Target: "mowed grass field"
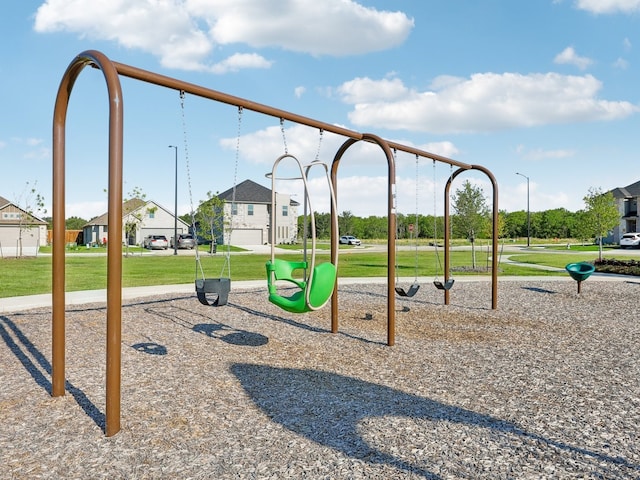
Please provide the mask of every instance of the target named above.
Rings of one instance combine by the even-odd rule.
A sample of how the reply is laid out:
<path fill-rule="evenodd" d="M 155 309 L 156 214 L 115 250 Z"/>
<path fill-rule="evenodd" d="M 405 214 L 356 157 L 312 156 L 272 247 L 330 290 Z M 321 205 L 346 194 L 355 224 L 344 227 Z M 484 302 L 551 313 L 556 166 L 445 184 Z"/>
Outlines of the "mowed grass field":
<path fill-rule="evenodd" d="M 131 255 L 122 258 L 123 274 L 123 287 L 180 284 L 191 283 L 202 274 L 197 270 L 194 256 Z M 0 260 L 0 297 L 8 297 L 47 293 L 51 293 L 52 271 L 50 256 L 40 256 L 35 258 L 6 258 Z M 107 257 L 101 255 L 82 255 L 66 254 L 66 291 L 102 289 L 106 287 Z M 597 255 L 593 250 L 576 253 L 543 253 L 509 254 L 511 261 L 533 264 L 530 268 L 503 262 L 499 263 L 500 275 L 553 275 L 564 274 L 535 269 L 534 265 L 546 265 L 562 268 L 568 263 L 582 261 L 593 261 Z M 385 277 L 387 273 L 387 252 L 350 249 L 341 251 L 339 262 L 339 277 Z M 417 268 L 417 276 L 442 276 L 443 251 L 438 256 L 432 251 L 419 251 L 417 257 L 414 251 L 402 250 L 397 252 L 397 275 L 401 277 L 415 277 Z M 265 264 L 270 256 L 263 254 L 230 255 L 232 281 L 264 279 L 266 283 Z M 476 251 L 476 269 L 471 272 L 472 259 L 470 251 L 451 251 L 451 265 L 453 275 L 489 275 L 490 259 L 485 248 Z M 219 253 L 213 256 L 201 255 L 201 262 L 205 276 L 213 278 L 227 275 L 223 271 L 225 254 Z M 329 251 L 317 251 L 317 262 L 329 261 Z M 291 253 L 281 257 L 293 260 L 301 259 L 301 254 Z"/>

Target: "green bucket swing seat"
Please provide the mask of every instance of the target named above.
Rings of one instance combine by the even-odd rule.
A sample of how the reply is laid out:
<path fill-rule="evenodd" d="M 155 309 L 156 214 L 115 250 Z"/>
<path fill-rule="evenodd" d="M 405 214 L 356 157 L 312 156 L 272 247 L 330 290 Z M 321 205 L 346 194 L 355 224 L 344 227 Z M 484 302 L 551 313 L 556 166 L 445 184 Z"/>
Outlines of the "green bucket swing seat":
<path fill-rule="evenodd" d="M 276 160 L 271 173 L 267 175 L 272 178 L 271 233 L 271 259 L 266 262 L 266 269 L 269 297 L 269 301 L 284 310 L 293 313 L 304 313 L 322 308 L 329 300 L 333 292 L 337 277 L 337 263 L 325 262 L 316 264 L 315 259 L 316 252 L 315 237 L 315 220 L 314 213 L 308 193 L 307 174 L 312 166 L 320 166 L 324 168 L 330 191 L 332 207 L 336 209 L 334 189 L 326 165 L 317 161 L 303 167 L 297 158 L 292 155 L 285 153 Z M 304 259 L 300 261 L 289 261 L 275 257 L 275 227 L 276 219 L 275 214 L 277 210 L 275 189 L 276 171 L 279 164 L 285 158 L 293 159 L 299 168 L 300 177 L 289 178 L 283 178 L 279 180 L 302 180 L 304 187 L 305 240 Z M 311 244 L 310 261 L 307 261 L 306 241 L 307 237 L 306 230 L 307 206 L 309 211 L 311 230 Z M 297 289 L 293 294 L 286 296 L 279 293 L 278 282 L 284 283 Z M 296 271 L 301 271 L 301 274 L 294 276 Z M 337 224 L 332 227 L 337 229 Z"/>
<path fill-rule="evenodd" d="M 337 269 L 333 264 L 328 262 L 317 265 L 309 277 L 309 282 L 293 278 L 294 271 L 308 268 L 307 262 L 301 261 L 292 262 L 279 259 L 265 263 L 268 279 L 269 301 L 286 311 L 293 313 L 302 313 L 321 308 L 327 303 L 333 291 L 337 275 Z M 276 286 L 275 281 L 285 281 L 294 285 L 299 289 L 289 296 L 280 295 Z"/>

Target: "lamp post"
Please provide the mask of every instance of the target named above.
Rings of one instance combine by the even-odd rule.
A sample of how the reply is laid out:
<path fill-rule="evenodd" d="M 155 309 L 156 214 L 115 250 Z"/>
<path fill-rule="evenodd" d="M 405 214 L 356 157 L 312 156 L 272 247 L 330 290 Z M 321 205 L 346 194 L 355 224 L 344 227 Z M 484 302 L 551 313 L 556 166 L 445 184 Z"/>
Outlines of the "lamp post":
<path fill-rule="evenodd" d="M 525 178 L 527 182 L 527 247 L 530 247 L 530 237 L 531 233 L 530 216 L 530 198 L 529 181 L 529 177 L 521 173 L 516 172 L 516 174 Z"/>
<path fill-rule="evenodd" d="M 174 255 L 177 255 L 178 242 L 177 233 L 177 190 L 178 186 L 177 182 L 178 168 L 178 153 L 177 155 L 178 148 L 177 146 L 169 145 L 168 148 L 173 148 L 175 152 L 175 184 L 174 193 L 175 191 L 174 200 L 174 238 L 173 236 L 174 242 Z"/>

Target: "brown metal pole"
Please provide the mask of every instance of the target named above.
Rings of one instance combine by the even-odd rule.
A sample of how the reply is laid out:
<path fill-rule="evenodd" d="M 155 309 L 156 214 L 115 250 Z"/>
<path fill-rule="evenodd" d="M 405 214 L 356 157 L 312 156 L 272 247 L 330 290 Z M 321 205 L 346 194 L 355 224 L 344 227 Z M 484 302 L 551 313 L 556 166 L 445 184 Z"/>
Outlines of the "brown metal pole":
<path fill-rule="evenodd" d="M 76 57 L 69 66 L 60 85 L 54 113 L 53 144 L 53 206 L 54 224 L 52 309 L 53 313 L 53 323 L 52 396 L 64 395 L 64 333 L 65 311 L 64 251 L 65 189 L 64 175 L 65 153 L 65 124 L 68 101 L 75 79 L 86 65 L 96 66 L 102 71 L 106 81 L 109 98 L 109 169 L 108 222 L 109 230 L 115 238 L 108 242 L 107 277 L 106 402 L 106 419 L 105 432 L 107 436 L 115 435 L 120 429 L 121 356 L 122 260 L 120 233 L 122 229 L 122 178 L 123 124 L 122 95 L 118 72 L 106 56 L 96 51 L 85 51 Z"/>
<path fill-rule="evenodd" d="M 107 277 L 107 344 L 106 415 L 106 435 L 111 436 L 119 432 L 121 426 L 120 422 L 121 406 L 121 328 L 122 306 L 122 244 L 120 235 L 122 231 L 123 171 L 123 110 L 122 93 L 118 73 L 112 63 L 105 57 L 100 66 L 107 82 L 110 106 L 109 115 L 109 175 L 108 220 L 109 230 L 120 237 L 108 242 Z"/>
<path fill-rule="evenodd" d="M 493 192 L 492 221 L 492 271 L 491 275 L 492 279 L 492 294 L 491 301 L 492 309 L 497 309 L 498 305 L 498 269 L 499 229 L 499 227 L 498 187 L 496 178 L 489 170 L 482 166 L 478 165 L 472 165 L 472 169 L 482 171 L 491 180 Z"/>
<path fill-rule="evenodd" d="M 387 345 L 391 346 L 395 345 L 395 283 L 396 243 L 395 239 L 396 225 L 396 207 L 395 203 L 396 187 L 396 176 L 394 156 L 388 143 L 378 136 L 371 134 L 361 134 L 362 140 L 378 144 L 384 151 L 388 165 L 388 256 L 387 293 Z M 334 158 L 331 169 L 331 179 L 335 189 L 337 184 L 337 171 L 342 156 L 346 150 L 359 140 L 350 138 L 339 149 Z M 336 333 L 338 329 L 338 285 L 335 283 L 331 306 L 332 326 L 332 332 Z M 334 238 L 332 230 L 332 261 L 337 252 L 337 231 Z M 332 211 L 332 223 L 338 213 Z"/>
<path fill-rule="evenodd" d="M 337 224 L 338 213 L 332 202 L 330 211 L 332 228 L 330 233 L 331 249 L 331 262 L 335 265 L 339 255 L 338 230 L 333 227 Z M 331 299 L 331 333 L 338 333 L 339 328 L 338 291 L 339 277 L 337 275 Z M 330 175 L 331 179 L 331 183 L 334 189 L 335 203 L 337 204 L 338 199 L 337 178 L 337 169 L 342 155 L 346 149 L 345 144 L 351 142 L 352 144 L 355 140 L 350 139 L 340 148 L 336 154 L 332 163 Z"/>
<path fill-rule="evenodd" d="M 451 183 L 455 175 L 451 175 L 446 183 L 444 195 L 444 270 L 444 284 L 449 280 L 450 272 L 450 230 L 451 232 L 450 223 L 450 198 L 449 194 Z M 449 289 L 444 289 L 444 304 L 449 306 L 450 300 L 450 294 Z M 437 248 L 437 237 L 436 240 L 436 244 L 435 248 Z"/>
<path fill-rule="evenodd" d="M 345 151 L 351 146 L 359 140 L 349 137 L 341 146 L 336 153 L 332 162 L 330 175 L 335 195 L 336 205 L 338 201 L 337 178 L 337 174 L 340 161 Z M 333 293 L 331 299 L 331 329 L 332 333 L 337 333 L 339 329 L 339 312 L 338 285 L 339 281 L 337 277 L 334 287 Z M 335 260 L 339 254 L 338 231 L 331 228 L 331 260 L 335 265 Z M 332 204 L 331 209 L 331 222 L 332 226 L 337 224 L 337 220 L 338 212 L 334 209 Z"/>
<path fill-rule="evenodd" d="M 52 289 L 52 397 L 65 395 L 65 351 L 66 347 L 65 330 L 65 125 L 70 93 L 74 82 L 78 74 L 84 66 L 74 62 L 67 69 L 60 83 L 55 103 L 53 121 L 53 159 L 52 186 L 53 198 L 52 202 L 53 212 Z"/>
<path fill-rule="evenodd" d="M 498 301 L 498 229 L 499 221 L 498 198 L 498 189 L 497 182 L 493 174 L 487 169 L 479 165 L 471 165 L 471 169 L 479 170 L 487 175 L 492 183 L 493 195 L 492 228 L 492 288 L 491 301 L 492 309 L 497 309 Z M 445 264 L 444 268 L 445 272 L 445 281 L 448 280 L 450 269 L 449 243 L 448 239 L 449 227 L 448 229 L 449 217 L 449 194 L 451 185 L 454 179 L 460 174 L 467 170 L 460 168 L 453 173 L 449 178 L 445 187 L 445 196 L 444 200 L 445 204 Z M 450 300 L 449 291 L 445 290 L 445 304 L 448 305 Z"/>

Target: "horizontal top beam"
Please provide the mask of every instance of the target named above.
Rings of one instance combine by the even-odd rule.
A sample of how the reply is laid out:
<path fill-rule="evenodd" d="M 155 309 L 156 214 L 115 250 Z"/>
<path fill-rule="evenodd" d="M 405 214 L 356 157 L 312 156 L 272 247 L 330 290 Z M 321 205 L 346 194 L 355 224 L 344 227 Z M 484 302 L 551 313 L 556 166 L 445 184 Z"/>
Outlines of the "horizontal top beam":
<path fill-rule="evenodd" d="M 300 115 L 211 89 L 117 62 L 112 62 L 118 73 L 123 76 L 134 79 L 184 92 L 204 98 L 213 100 L 289 121 L 301 124 L 358 140 L 364 139 L 362 133 Z M 472 169 L 471 165 L 413 147 L 390 141 L 386 141 L 390 148 L 427 158 L 465 169 Z"/>

